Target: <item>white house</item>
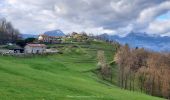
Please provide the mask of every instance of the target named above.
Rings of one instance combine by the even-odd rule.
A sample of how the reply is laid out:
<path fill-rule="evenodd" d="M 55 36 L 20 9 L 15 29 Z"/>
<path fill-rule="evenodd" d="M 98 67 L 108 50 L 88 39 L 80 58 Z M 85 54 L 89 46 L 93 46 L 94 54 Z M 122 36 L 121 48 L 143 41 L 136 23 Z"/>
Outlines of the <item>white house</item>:
<path fill-rule="evenodd" d="M 40 54 L 45 53 L 46 49 L 46 45 L 44 44 L 27 44 L 24 49 L 25 53 L 30 54 Z"/>

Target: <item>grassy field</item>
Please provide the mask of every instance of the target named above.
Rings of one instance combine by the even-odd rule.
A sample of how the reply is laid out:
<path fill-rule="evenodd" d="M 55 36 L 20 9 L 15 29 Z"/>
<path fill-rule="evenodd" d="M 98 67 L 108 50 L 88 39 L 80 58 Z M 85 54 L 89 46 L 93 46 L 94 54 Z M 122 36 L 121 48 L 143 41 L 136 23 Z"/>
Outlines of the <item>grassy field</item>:
<path fill-rule="evenodd" d="M 116 86 L 102 80 L 95 75 L 91 70 L 96 69 L 96 51 L 101 49 L 105 51 L 108 61 L 112 61 L 114 53 L 114 48 L 106 43 L 100 42 L 95 42 L 89 45 L 83 44 L 69 45 L 56 45 L 62 47 L 63 54 L 59 54 L 46 56 L 38 56 L 26 58 L 12 57 L 0 57 L 0 100 L 161 100 L 160 98 L 149 96 L 141 93 L 135 92 L 131 92 L 126 90 L 122 90 Z"/>

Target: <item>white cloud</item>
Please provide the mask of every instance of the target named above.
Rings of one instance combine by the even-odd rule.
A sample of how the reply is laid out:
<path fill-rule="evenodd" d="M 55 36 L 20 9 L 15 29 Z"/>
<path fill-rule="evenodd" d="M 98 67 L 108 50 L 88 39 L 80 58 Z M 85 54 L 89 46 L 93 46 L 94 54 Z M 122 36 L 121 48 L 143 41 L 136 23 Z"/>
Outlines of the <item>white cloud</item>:
<path fill-rule="evenodd" d="M 163 34 L 169 34 L 170 30 L 170 20 L 167 20 L 161 21 L 156 20 L 150 23 L 148 28 L 147 29 L 148 34 L 149 33 L 153 33 L 158 34 L 158 33 L 162 35 Z"/>
<path fill-rule="evenodd" d="M 145 9 L 141 12 L 138 20 L 136 20 L 140 23 L 148 23 L 155 19 L 156 17 L 169 11 L 170 9 L 170 1 L 165 1 L 167 2 L 164 2 L 157 6 L 146 9 Z"/>
<path fill-rule="evenodd" d="M 154 31 L 154 28 L 159 24 L 163 23 L 167 24 L 169 21 L 162 22 L 158 22 L 154 19 L 158 16 L 165 13 L 170 10 L 170 0 L 106 0 L 51 0 L 4 0 L 0 2 L 0 17 L 5 17 L 14 24 L 15 27 L 20 29 L 24 33 L 40 33 L 49 30 L 56 29 L 60 29 L 67 33 L 74 31 L 85 31 L 91 33 L 110 33 L 122 35 L 134 30 L 135 31 L 145 31 L 154 33 L 157 32 L 163 34 L 168 33 L 167 26 L 163 25 L 159 30 Z"/>

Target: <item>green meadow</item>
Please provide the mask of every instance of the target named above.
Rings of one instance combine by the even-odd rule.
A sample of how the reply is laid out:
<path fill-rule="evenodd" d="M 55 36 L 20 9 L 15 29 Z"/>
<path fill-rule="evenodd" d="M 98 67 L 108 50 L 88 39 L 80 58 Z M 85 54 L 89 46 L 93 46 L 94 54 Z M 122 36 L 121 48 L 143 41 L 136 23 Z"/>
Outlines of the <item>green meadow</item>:
<path fill-rule="evenodd" d="M 114 47 L 110 45 L 103 42 L 93 42 L 89 44 L 82 44 L 78 43 L 72 44 L 68 44 L 50 45 L 51 47 L 55 47 L 59 49 L 63 54 L 57 54 L 45 56 L 40 55 L 31 57 L 18 57 L 4 56 L 0 56 L 0 100 L 161 100 L 161 98 L 154 97 L 138 92 L 132 92 L 127 90 L 123 90 L 116 86 L 108 82 L 103 80 L 97 75 L 92 71 L 97 68 L 96 66 L 97 62 L 96 57 L 97 50 L 104 50 L 107 58 L 108 62 L 111 62 L 113 58 L 115 52 Z M 114 84 L 116 84 L 116 66 L 115 71 Z"/>

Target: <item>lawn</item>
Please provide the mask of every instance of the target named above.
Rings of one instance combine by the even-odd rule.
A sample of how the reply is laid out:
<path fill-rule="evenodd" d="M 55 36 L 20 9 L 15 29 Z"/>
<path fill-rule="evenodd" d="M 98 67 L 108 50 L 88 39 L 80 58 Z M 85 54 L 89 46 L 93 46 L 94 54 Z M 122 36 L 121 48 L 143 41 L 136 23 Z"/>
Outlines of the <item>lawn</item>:
<path fill-rule="evenodd" d="M 0 57 L 0 100 L 162 100 L 159 98 L 150 96 L 137 92 L 132 92 L 125 90 L 123 90 L 118 87 L 100 79 L 91 70 L 96 69 L 96 54 L 97 50 L 104 50 L 106 54 L 109 63 L 113 58 L 114 53 L 114 49 L 112 46 L 102 42 L 94 42 L 88 45 L 86 44 L 75 44 L 74 43 L 75 47 L 69 45 L 65 45 L 59 50 L 63 51 L 63 54 L 58 54 L 46 56 L 37 56 L 25 58 L 13 57 Z"/>

